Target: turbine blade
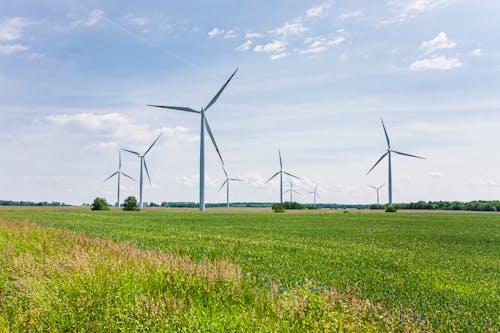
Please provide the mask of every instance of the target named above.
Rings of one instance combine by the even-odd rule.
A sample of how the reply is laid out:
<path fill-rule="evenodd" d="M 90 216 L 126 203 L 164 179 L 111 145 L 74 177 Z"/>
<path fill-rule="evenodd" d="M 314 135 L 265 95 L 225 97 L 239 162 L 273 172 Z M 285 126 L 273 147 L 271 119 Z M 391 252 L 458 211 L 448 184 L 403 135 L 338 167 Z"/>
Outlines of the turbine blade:
<path fill-rule="evenodd" d="M 222 158 L 221 154 L 219 150 L 212 132 L 209 126 L 208 121 L 206 117 L 204 117 L 205 123 L 207 130 L 208 133 L 212 141 L 216 151 L 218 154 L 222 163 L 223 165 L 224 163 L 224 162 Z"/>
<path fill-rule="evenodd" d="M 149 172 L 147 166 L 145 158 L 143 158 L 143 161 L 145 169 L 150 185 L 152 185 Z"/>
<path fill-rule="evenodd" d="M 318 186 L 319 185 L 316 185 L 314 191 L 315 192 L 317 192 Z"/>
<path fill-rule="evenodd" d="M 134 181 L 137 181 L 132 177 L 123 172 L 121 172 L 121 174 L 130 179 Z"/>
<path fill-rule="evenodd" d="M 292 190 L 293 192 L 297 194 L 301 194 L 301 193 L 295 190 Z"/>
<path fill-rule="evenodd" d="M 284 191 L 284 193 L 287 193 L 291 191 L 289 188 L 288 190 Z"/>
<path fill-rule="evenodd" d="M 264 183 L 266 184 L 279 174 L 281 171 L 279 171 L 277 172 Z"/>
<path fill-rule="evenodd" d="M 226 183 L 227 183 L 228 179 L 226 179 L 222 184 L 218 191 L 220 192 Z"/>
<path fill-rule="evenodd" d="M 291 174 L 285 171 L 282 172 L 286 174 L 287 174 L 287 175 L 297 179 L 301 180 L 303 179 L 299 177 Z"/>
<path fill-rule="evenodd" d="M 103 181 L 104 182 L 105 182 L 117 174 L 118 174 L 118 171 L 115 172 Z"/>
<path fill-rule="evenodd" d="M 320 195 L 316 193 L 315 195 L 319 198 L 320 198 Z"/>
<path fill-rule="evenodd" d="M 227 179 L 229 177 L 227 172 L 223 164 L 222 165 L 222 166 L 224 173 Z"/>
<path fill-rule="evenodd" d="M 148 105 L 146 106 L 161 108 L 176 110 L 190 112 L 197 113 L 201 113 L 201 112 L 188 107 L 167 106 L 160 105 Z"/>
<path fill-rule="evenodd" d="M 246 181 L 244 179 L 230 178 L 230 180 L 235 181 Z"/>
<path fill-rule="evenodd" d="M 282 168 L 282 159 L 280 150 L 279 149 L 279 153 L 280 167 L 280 171 Z"/>
<path fill-rule="evenodd" d="M 376 190 L 379 188 L 376 187 L 371 185 L 367 185 L 370 187 Z"/>
<path fill-rule="evenodd" d="M 117 170 L 121 170 L 122 163 L 121 156 L 121 150 L 119 150 L 119 169 Z"/>
<path fill-rule="evenodd" d="M 387 142 L 388 146 L 389 149 L 390 147 L 390 142 L 386 129 L 385 125 L 382 118 L 381 119 L 381 120 L 383 127 Z"/>
<path fill-rule="evenodd" d="M 379 159 L 372 167 L 367 173 L 368 174 L 376 167 L 385 156 L 389 154 L 389 152 L 386 152 L 386 153 L 382 155 Z"/>
<path fill-rule="evenodd" d="M 134 154 L 138 156 L 139 156 L 141 155 L 137 152 L 126 149 L 122 149 L 120 150 L 124 151 Z"/>
<path fill-rule="evenodd" d="M 238 70 L 238 68 L 237 68 L 225 83 L 219 90 L 209 103 L 207 105 L 204 110 L 206 111 L 210 107 L 214 104 L 222 93 L 223 91 L 229 83 Z"/>
<path fill-rule="evenodd" d="M 161 132 L 158 136 L 146 151 L 143 155 L 144 156 L 149 152 L 159 139 L 161 135 Z"/>
<path fill-rule="evenodd" d="M 396 151 L 394 150 L 391 151 L 397 154 L 411 157 L 422 159 L 426 159 L 423 157 L 418 156 L 405 153 Z"/>
<path fill-rule="evenodd" d="M 383 184 L 379 187 L 376 189 L 380 189 L 385 186 L 385 183 Z"/>

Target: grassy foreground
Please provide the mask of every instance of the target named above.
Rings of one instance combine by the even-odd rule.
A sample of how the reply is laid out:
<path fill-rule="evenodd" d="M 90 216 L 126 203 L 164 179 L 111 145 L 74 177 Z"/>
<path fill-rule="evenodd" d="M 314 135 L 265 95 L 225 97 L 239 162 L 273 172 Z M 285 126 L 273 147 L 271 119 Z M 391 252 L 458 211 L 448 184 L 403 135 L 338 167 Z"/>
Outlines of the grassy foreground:
<path fill-rule="evenodd" d="M 326 212 L 319 213 L 279 214 L 248 212 L 210 212 L 206 213 L 145 211 L 140 213 L 36 210 L 0 211 L 0 215 L 18 220 L 27 220 L 101 238 L 101 240 L 5 220 L 1 222 L 0 249 L 8 255 L 1 259 L 0 327 L 7 325 L 15 331 L 37 328 L 60 330 L 102 331 L 137 330 L 148 327 L 157 329 L 214 331 L 240 329 L 251 331 L 316 331 L 341 329 L 348 331 L 499 331 L 500 214 L 411 213 L 393 214 L 359 213 L 341 214 Z M 87 259 L 83 267 L 61 272 L 57 262 L 71 262 L 81 251 Z M 25 311 L 9 313 L 8 308 L 16 309 L 20 303 Z M 29 283 L 23 282 L 22 274 L 27 274 Z M 200 273 L 207 270 L 220 277 Z M 23 288 L 41 291 L 30 293 Z M 75 248 L 74 242 L 84 242 Z M 139 316 L 133 314 L 142 307 Z"/>

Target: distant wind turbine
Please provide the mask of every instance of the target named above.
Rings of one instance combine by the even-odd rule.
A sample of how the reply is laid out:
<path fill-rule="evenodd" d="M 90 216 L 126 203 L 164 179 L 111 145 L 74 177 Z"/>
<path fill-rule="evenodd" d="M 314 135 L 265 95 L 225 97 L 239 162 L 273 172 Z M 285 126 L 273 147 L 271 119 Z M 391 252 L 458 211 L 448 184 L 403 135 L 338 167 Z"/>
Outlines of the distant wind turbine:
<path fill-rule="evenodd" d="M 411 157 L 422 159 L 426 159 L 425 158 L 414 155 L 409 154 L 393 150 L 391 148 L 389 137 L 386 130 L 385 125 L 382 118 L 381 117 L 381 122 L 383 127 L 387 143 L 387 149 L 386 153 L 382 155 L 379 159 L 367 173 L 368 175 L 379 163 L 379 162 L 387 156 L 388 156 L 388 185 L 389 201 L 389 205 L 392 205 L 392 172 L 391 157 L 391 153 L 395 153 L 401 155 Z"/>
<path fill-rule="evenodd" d="M 225 180 L 219 189 L 219 193 L 221 191 L 225 184 L 226 186 L 226 194 L 227 208 L 231 207 L 230 206 L 229 195 L 229 189 L 230 181 L 244 181 L 243 179 L 231 178 L 228 175 L 228 174 L 223 165 L 222 166 L 223 170 L 225 174 L 226 178 Z"/>
<path fill-rule="evenodd" d="M 205 197 L 204 193 L 205 181 L 205 161 L 204 136 L 205 127 L 220 158 L 222 163 L 224 163 L 211 130 L 208 123 L 205 113 L 217 100 L 231 80 L 236 73 L 238 69 L 237 68 L 225 83 L 219 90 L 206 106 L 201 108 L 200 110 L 196 110 L 188 107 L 166 106 L 160 105 L 148 105 L 148 106 L 175 110 L 195 113 L 200 114 L 201 119 L 200 130 L 200 173 L 199 180 L 200 178 L 199 197 L 199 211 L 205 211 Z"/>
<path fill-rule="evenodd" d="M 126 149 L 121 149 L 124 151 L 134 154 L 138 157 L 140 158 L 140 193 L 139 200 L 140 198 L 139 206 L 142 210 L 143 206 L 143 165 L 147 175 L 150 184 L 151 186 L 151 181 L 149 172 L 147 166 L 146 162 L 145 157 L 152 148 L 156 143 L 160 137 L 162 135 L 160 134 L 149 147 L 143 154 L 130 150 Z"/>
<path fill-rule="evenodd" d="M 116 207 L 120 207 L 120 185 L 121 175 L 123 175 L 128 178 L 134 181 L 136 181 L 135 179 L 129 176 L 125 173 L 121 171 L 122 162 L 121 161 L 121 151 L 119 151 L 119 163 L 118 170 L 112 174 L 107 178 L 103 181 L 105 182 L 116 175 L 117 175 L 117 200 Z"/>
<path fill-rule="evenodd" d="M 289 191 L 290 195 L 290 203 L 294 202 L 293 201 L 293 193 L 300 194 L 300 193 L 293 189 L 293 182 L 291 178 L 290 180 L 290 188 L 286 191 L 283 193 L 288 193 Z"/>
<path fill-rule="evenodd" d="M 266 184 L 269 182 L 278 175 L 280 175 L 280 202 L 282 205 L 283 201 L 283 174 L 285 174 L 291 177 L 301 180 L 301 178 L 293 175 L 283 170 L 283 166 L 281 154 L 279 149 L 279 153 L 280 167 L 279 171 L 277 172 L 272 176 L 265 182 Z"/>
<path fill-rule="evenodd" d="M 318 198 L 320 197 L 318 193 L 317 194 L 318 186 L 319 185 L 316 185 L 314 191 L 308 192 L 308 194 L 313 194 L 314 206 L 315 209 L 316 207 L 316 200 L 317 196 Z"/>
<path fill-rule="evenodd" d="M 370 185 L 367 185 L 370 187 L 376 190 L 377 196 L 377 202 L 378 206 L 380 204 L 379 199 L 379 190 L 384 186 L 386 185 L 384 184 L 378 187 Z"/>

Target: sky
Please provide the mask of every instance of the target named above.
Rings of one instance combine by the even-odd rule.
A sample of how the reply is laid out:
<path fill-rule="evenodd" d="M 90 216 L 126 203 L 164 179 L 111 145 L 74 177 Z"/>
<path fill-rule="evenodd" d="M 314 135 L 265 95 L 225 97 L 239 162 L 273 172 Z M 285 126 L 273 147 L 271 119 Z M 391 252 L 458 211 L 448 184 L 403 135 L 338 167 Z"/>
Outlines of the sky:
<path fill-rule="evenodd" d="M 237 67 L 238 73 L 206 114 L 230 176 L 247 180 L 231 184 L 231 201 L 273 202 L 279 200 L 279 181 L 264 182 L 279 169 L 278 149 L 282 153 L 285 170 L 304 179 L 293 184 L 300 193 L 293 199 L 304 203 L 313 202 L 311 192 L 317 184 L 321 203 L 375 203 L 377 193 L 367 185 L 387 184 L 387 160 L 382 161 L 368 176 L 367 172 L 387 148 L 380 118 L 384 119 L 393 149 L 425 157 L 425 160 L 393 156 L 393 202 L 441 200 L 492 200 L 500 198 L 500 44 L 498 40 L 500 2 L 487 0 L 389 0 L 288 1 L 276 0 L 244 2 L 226 1 L 120 1 L 0 0 L 0 171 L 0 200 L 58 201 L 78 205 L 103 196 L 111 203 L 116 202 L 116 177 L 104 182 L 118 167 L 118 151 L 122 148 L 144 151 L 159 134 L 163 134 L 146 157 L 152 184 L 144 183 L 144 201 L 198 201 L 200 125 L 198 114 L 146 107 L 150 104 L 185 106 L 197 109 L 205 106 Z M 210 138 L 206 137 L 206 202 L 225 202 L 225 191 L 218 191 L 225 177 Z M 139 176 L 139 158 L 124 152 L 122 170 L 137 180 Z M 138 194 L 138 183 L 122 178 L 122 197 Z M 387 186 L 381 190 L 381 201 L 387 202 Z"/>

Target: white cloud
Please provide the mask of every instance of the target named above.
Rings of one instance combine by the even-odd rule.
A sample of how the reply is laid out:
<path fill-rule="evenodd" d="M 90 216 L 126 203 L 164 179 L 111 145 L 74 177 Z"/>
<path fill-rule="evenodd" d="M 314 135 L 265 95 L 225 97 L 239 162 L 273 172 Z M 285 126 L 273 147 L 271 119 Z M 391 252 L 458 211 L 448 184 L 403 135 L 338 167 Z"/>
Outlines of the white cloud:
<path fill-rule="evenodd" d="M 208 32 L 208 36 L 211 38 L 216 37 L 216 36 L 224 34 L 225 30 L 224 29 L 220 29 L 216 27 L 215 27 L 210 31 Z"/>
<path fill-rule="evenodd" d="M 93 9 L 89 14 L 87 18 L 73 21 L 71 24 L 74 27 L 82 26 L 91 27 L 95 26 L 100 22 L 101 22 L 104 17 L 104 12 L 100 9 Z"/>
<path fill-rule="evenodd" d="M 462 67 L 463 63 L 457 58 L 449 58 L 442 56 L 434 56 L 434 57 L 418 60 L 412 63 L 409 67 L 411 71 L 416 71 L 437 70 L 449 70 Z"/>
<path fill-rule="evenodd" d="M 140 26 L 145 26 L 149 24 L 150 22 L 150 20 L 144 17 L 140 17 L 133 14 L 130 14 L 125 17 L 130 24 Z"/>
<path fill-rule="evenodd" d="M 271 31 L 276 35 L 285 38 L 289 36 L 290 35 L 298 35 L 308 30 L 301 22 L 297 22 L 291 23 L 285 22 L 283 25 Z"/>
<path fill-rule="evenodd" d="M 255 33 L 249 32 L 245 34 L 245 37 L 248 39 L 259 38 L 263 36 L 261 33 Z"/>
<path fill-rule="evenodd" d="M 0 22 L 0 41 L 9 41 L 16 40 L 21 38 L 23 34 L 23 28 L 34 23 L 26 18 L 18 17 L 12 17 L 14 18 L 9 18 Z"/>
<path fill-rule="evenodd" d="M 251 40 L 247 40 L 246 42 L 242 44 L 235 48 L 236 51 L 245 52 L 243 51 L 248 51 L 253 43 Z"/>
<path fill-rule="evenodd" d="M 445 32 L 440 32 L 434 39 L 427 41 L 422 42 L 420 49 L 422 51 L 427 55 L 433 53 L 438 50 L 443 49 L 449 49 L 454 48 L 458 45 L 457 44 L 456 42 L 449 39 L 448 38 Z"/>
<path fill-rule="evenodd" d="M 390 0 L 389 3 L 389 9 L 391 9 L 397 13 L 394 17 L 384 20 L 380 22 L 381 24 L 400 23 L 413 18 L 422 13 L 431 11 L 446 7 L 456 2 L 458 0 Z"/>
<path fill-rule="evenodd" d="M 21 44 L 0 44 L 0 53 L 5 55 L 9 55 L 17 52 L 21 52 L 29 49 L 29 47 Z"/>
<path fill-rule="evenodd" d="M 438 171 L 431 171 L 427 174 L 431 177 L 436 178 L 441 178 L 443 176 L 442 172 Z"/>
<path fill-rule="evenodd" d="M 269 53 L 281 53 L 286 50 L 286 45 L 288 44 L 284 41 L 280 40 L 276 40 L 274 41 L 266 44 L 260 45 L 256 45 L 254 49 L 254 51 L 258 53 L 262 52 Z"/>
<path fill-rule="evenodd" d="M 331 6 L 331 2 L 327 1 L 318 6 L 310 8 L 306 11 L 306 16 L 309 17 L 318 17 L 325 16 L 326 14 L 327 9 Z"/>
<path fill-rule="evenodd" d="M 343 21 L 352 18 L 363 16 L 363 12 L 360 10 L 356 10 L 358 11 L 354 11 L 341 14 L 337 16 L 337 19 Z"/>
<path fill-rule="evenodd" d="M 118 145 L 116 142 L 110 141 L 108 142 L 104 142 L 96 144 L 89 145 L 84 148 L 88 150 L 99 151 L 112 151 L 117 149 Z"/>
<path fill-rule="evenodd" d="M 470 55 L 477 57 L 481 57 L 482 55 L 482 50 L 480 48 L 476 48 L 478 49 L 475 49 L 471 51 L 470 50 Z"/>
<path fill-rule="evenodd" d="M 44 58 L 45 56 L 45 54 L 39 53 L 28 53 L 27 55 L 26 53 L 26 58 L 31 60 Z"/>
<path fill-rule="evenodd" d="M 234 30 L 228 30 L 224 35 L 224 39 L 232 39 L 236 37 L 236 31 Z"/>
<path fill-rule="evenodd" d="M 331 46 L 338 45 L 345 41 L 345 38 L 342 36 L 336 37 L 338 38 L 332 40 L 327 38 L 323 36 L 318 36 L 320 37 L 308 38 L 306 39 L 305 43 L 308 44 L 308 48 L 299 52 L 302 54 L 317 54 L 322 53 L 328 50 Z"/>
<path fill-rule="evenodd" d="M 289 54 L 285 52 L 281 52 L 281 53 L 274 54 L 271 56 L 271 60 L 277 60 L 282 59 L 288 57 Z"/>

